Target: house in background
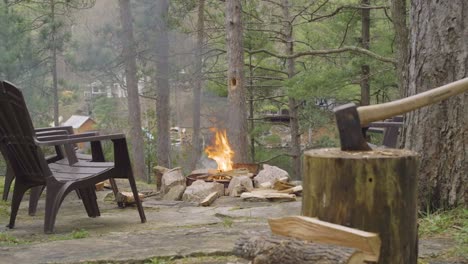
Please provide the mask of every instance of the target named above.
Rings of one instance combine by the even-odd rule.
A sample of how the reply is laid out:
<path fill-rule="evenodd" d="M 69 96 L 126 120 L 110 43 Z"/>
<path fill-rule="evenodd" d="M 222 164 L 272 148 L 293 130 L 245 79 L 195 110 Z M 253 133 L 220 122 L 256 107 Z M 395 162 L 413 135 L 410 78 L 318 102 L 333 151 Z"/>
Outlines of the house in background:
<path fill-rule="evenodd" d="M 69 119 L 62 124 L 64 126 L 72 126 L 75 134 L 95 130 L 95 127 L 96 123 L 93 119 L 88 116 L 74 115 L 72 115 Z M 83 149 L 87 146 L 83 143 L 78 143 L 78 148 Z"/>

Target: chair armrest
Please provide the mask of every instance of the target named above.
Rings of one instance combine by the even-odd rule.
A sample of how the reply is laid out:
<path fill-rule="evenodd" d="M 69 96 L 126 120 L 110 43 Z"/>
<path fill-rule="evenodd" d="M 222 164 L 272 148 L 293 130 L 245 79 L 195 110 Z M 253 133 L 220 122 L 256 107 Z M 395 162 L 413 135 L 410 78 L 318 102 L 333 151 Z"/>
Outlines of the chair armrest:
<path fill-rule="evenodd" d="M 73 132 L 73 127 L 71 126 L 59 126 L 55 127 L 50 127 L 36 128 L 33 130 L 37 133 L 38 132 L 42 132 L 58 130 L 67 131 L 70 133 L 71 132 Z"/>
<path fill-rule="evenodd" d="M 48 136 L 63 135 L 67 135 L 69 134 L 68 131 L 64 130 L 50 130 L 46 131 L 40 131 L 35 133 L 35 137 L 39 138 L 41 137 Z"/>
<path fill-rule="evenodd" d="M 111 135 L 89 136 L 79 137 L 79 136 L 74 138 L 73 136 L 67 135 L 61 135 L 53 136 L 52 135 L 53 139 L 51 139 L 47 137 L 42 137 L 40 141 L 36 139 L 35 140 L 36 144 L 40 146 L 52 146 L 68 144 L 72 144 L 84 142 L 100 141 L 105 140 L 110 140 L 121 139 L 125 138 L 125 134 L 109 134 Z"/>
<path fill-rule="evenodd" d="M 85 132 L 78 134 L 73 134 L 69 135 L 68 133 L 62 133 L 66 131 L 52 131 L 50 132 L 44 132 L 46 134 L 42 134 L 43 132 L 40 132 L 40 135 L 36 134 L 36 137 L 38 141 L 40 141 L 63 140 L 64 138 L 69 139 L 80 138 L 85 137 L 96 136 L 100 134 L 96 131 L 97 132 Z"/>

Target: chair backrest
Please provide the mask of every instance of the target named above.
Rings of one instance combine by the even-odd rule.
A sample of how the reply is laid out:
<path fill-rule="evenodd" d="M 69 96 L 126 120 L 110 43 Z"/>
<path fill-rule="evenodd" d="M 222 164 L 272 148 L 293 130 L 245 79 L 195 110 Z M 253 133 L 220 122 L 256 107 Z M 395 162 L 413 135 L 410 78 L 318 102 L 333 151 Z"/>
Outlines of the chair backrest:
<path fill-rule="evenodd" d="M 383 145 L 389 147 L 393 148 L 397 147 L 398 137 L 400 133 L 400 127 L 386 127 L 385 130 L 383 137 Z M 403 117 L 401 116 L 395 116 L 389 121 L 394 122 L 399 122 L 403 124 Z"/>
<path fill-rule="evenodd" d="M 16 180 L 22 181 L 26 184 L 36 185 L 39 183 L 44 183 L 46 177 L 51 175 L 50 171 L 41 149 L 35 144 L 34 137 L 34 128 L 21 91 L 15 87 L 10 83 L 6 81 L 0 81 L 0 150 L 12 169 L 16 177 Z"/>

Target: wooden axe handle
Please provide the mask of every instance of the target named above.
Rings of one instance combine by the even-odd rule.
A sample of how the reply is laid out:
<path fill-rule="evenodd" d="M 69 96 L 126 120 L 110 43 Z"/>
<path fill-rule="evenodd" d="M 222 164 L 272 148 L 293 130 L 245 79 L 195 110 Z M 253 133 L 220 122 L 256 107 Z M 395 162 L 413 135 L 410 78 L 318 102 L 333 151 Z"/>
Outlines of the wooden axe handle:
<path fill-rule="evenodd" d="M 358 107 L 357 110 L 359 114 L 360 122 L 361 126 L 366 126 L 371 122 L 385 119 L 417 109 L 446 99 L 452 96 L 468 91 L 468 77 L 454 82 L 450 83 L 440 87 L 402 99 L 386 103 L 381 104 Z"/>

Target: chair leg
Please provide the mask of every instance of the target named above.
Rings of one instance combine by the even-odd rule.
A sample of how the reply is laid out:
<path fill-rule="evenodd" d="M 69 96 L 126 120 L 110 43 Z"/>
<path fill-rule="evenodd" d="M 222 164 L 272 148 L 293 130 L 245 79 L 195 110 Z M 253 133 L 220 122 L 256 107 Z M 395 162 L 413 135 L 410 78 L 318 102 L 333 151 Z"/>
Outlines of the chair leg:
<path fill-rule="evenodd" d="M 5 202 L 8 198 L 8 197 L 12 182 L 13 182 L 14 176 L 12 169 L 8 166 L 7 165 L 7 169 L 5 175 L 5 181 L 4 185 L 3 196 L 2 198 Z"/>
<path fill-rule="evenodd" d="M 97 202 L 97 198 L 95 192 L 94 187 L 90 187 L 88 188 L 81 188 L 81 189 L 77 191 L 79 192 L 82 199 L 81 199 L 88 215 L 90 217 L 94 218 L 100 216 L 100 211 Z"/>
<path fill-rule="evenodd" d="M 45 187 L 43 184 L 42 186 L 38 186 L 31 188 L 29 202 L 29 208 L 28 212 L 30 216 L 34 216 L 36 214 L 37 206 L 38 202 L 43 191 Z"/>
<path fill-rule="evenodd" d="M 137 206 L 141 221 L 141 223 L 145 223 L 146 222 L 146 218 L 142 205 L 141 201 L 139 197 L 137 189 L 135 180 L 133 176 L 133 173 L 131 173 L 128 177 L 129 182 L 131 187 L 134 198 Z"/>
<path fill-rule="evenodd" d="M 57 214 L 59 210 L 60 206 L 69 190 L 70 183 L 65 184 L 56 182 L 52 182 L 47 184 L 46 201 L 45 208 L 44 231 L 45 233 L 49 234 L 54 232 L 54 227 Z"/>
<path fill-rule="evenodd" d="M 15 187 L 13 192 L 13 196 L 11 206 L 10 223 L 6 226 L 9 228 L 14 228 L 16 218 L 20 204 L 25 192 L 31 187 L 29 187 L 17 181 L 15 183 Z"/>

